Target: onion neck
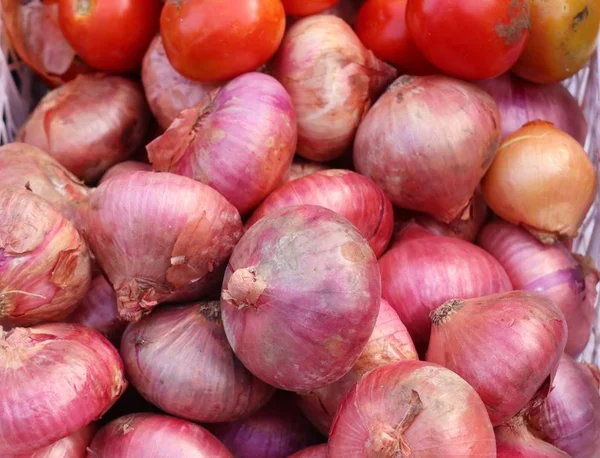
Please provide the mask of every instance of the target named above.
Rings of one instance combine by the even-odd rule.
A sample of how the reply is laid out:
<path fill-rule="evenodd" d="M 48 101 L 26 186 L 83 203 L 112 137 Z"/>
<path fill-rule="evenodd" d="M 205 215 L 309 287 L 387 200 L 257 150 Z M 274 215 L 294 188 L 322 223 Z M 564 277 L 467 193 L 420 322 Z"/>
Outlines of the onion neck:
<path fill-rule="evenodd" d="M 248 307 L 256 307 L 259 300 L 267 285 L 258 275 L 255 267 L 250 267 L 246 268 L 238 269 L 230 276 L 226 289 L 223 292 L 222 296 L 224 300 L 241 309 Z"/>
<path fill-rule="evenodd" d="M 433 312 L 431 314 L 431 319 L 433 324 L 436 325 L 442 324 L 448 322 L 452 315 L 464 307 L 464 301 L 460 299 L 452 299 L 446 302 Z"/>

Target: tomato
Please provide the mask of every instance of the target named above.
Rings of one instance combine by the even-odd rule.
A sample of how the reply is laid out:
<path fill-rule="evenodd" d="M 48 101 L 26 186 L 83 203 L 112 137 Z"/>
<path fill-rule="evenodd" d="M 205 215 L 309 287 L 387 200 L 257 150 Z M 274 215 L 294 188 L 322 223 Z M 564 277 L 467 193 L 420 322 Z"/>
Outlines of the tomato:
<path fill-rule="evenodd" d="M 78 55 L 89 65 L 103 71 L 125 72 L 134 70 L 138 68 L 151 41 L 158 31 L 161 5 L 160 0 L 59 0 L 59 24 L 65 36 Z"/>
<path fill-rule="evenodd" d="M 406 15 L 407 26 L 418 47 L 429 61 L 448 74 L 466 79 L 478 80 L 495 77 L 509 70 L 517 60 L 524 49 L 528 34 L 530 22 L 529 13 L 529 0 L 408 0 Z"/>
<path fill-rule="evenodd" d="M 274 55 L 282 40 L 285 27 L 285 13 L 281 0 L 186 0 L 167 0 L 162 13 L 160 28 L 166 53 L 173 67 L 181 74 L 190 79 L 207 82 L 225 80 L 256 69 L 265 63 Z"/>
<path fill-rule="evenodd" d="M 430 63 L 426 59 L 417 47 L 406 26 L 405 16 L 407 0 L 368 0 L 361 8 L 355 25 L 356 33 L 367 48 L 371 49 L 378 58 L 393 64 L 400 72 L 416 75 L 433 74 L 439 71 Z"/>
<path fill-rule="evenodd" d="M 524 78 L 537 83 L 551 83 L 560 81 L 571 76 L 583 67 L 594 52 L 600 21 L 600 3 L 596 0 L 531 0 L 531 28 L 529 40 L 521 57 L 513 69 L 516 74 Z"/>
<path fill-rule="evenodd" d="M 322 12 L 336 5 L 341 0 L 282 0 L 283 5 L 287 14 L 299 16 L 306 16 Z"/>

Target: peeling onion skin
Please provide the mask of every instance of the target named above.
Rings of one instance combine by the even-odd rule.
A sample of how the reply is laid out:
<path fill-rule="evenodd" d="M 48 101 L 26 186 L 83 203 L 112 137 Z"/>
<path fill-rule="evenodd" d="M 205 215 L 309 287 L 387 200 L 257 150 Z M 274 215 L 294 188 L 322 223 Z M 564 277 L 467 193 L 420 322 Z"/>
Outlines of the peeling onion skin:
<path fill-rule="evenodd" d="M 345 396 L 363 375 L 376 368 L 394 362 L 405 360 L 419 360 L 418 355 L 410 336 L 397 314 L 387 301 L 382 299 L 380 303 L 380 310 L 373 333 L 355 365 L 344 377 L 330 385 L 305 393 L 299 393 L 298 403 L 301 409 L 307 417 L 324 435 L 328 435 L 335 415 Z"/>
<path fill-rule="evenodd" d="M 425 457 L 496 457 L 496 447 L 493 429 L 484 406 L 477 394 L 465 381 L 450 371 L 436 365 L 419 361 L 402 361 L 377 368 L 365 375 L 349 393 L 336 416 L 329 439 L 328 458 L 362 457 L 367 458 L 406 456 L 418 458 Z"/>
<path fill-rule="evenodd" d="M 155 171 L 166 171 L 189 177 L 213 187 L 232 203 L 242 215 L 248 214 L 279 184 L 292 161 L 297 145 L 297 129 L 296 116 L 289 96 L 281 84 L 269 75 L 253 72 L 237 77 L 213 94 L 207 102 L 189 110 L 184 110 L 165 133 L 147 146 L 148 155 Z"/>
<path fill-rule="evenodd" d="M 149 172 L 152 171 L 152 166 L 146 163 L 132 160 L 128 160 L 117 164 L 108 169 L 101 179 L 99 183 L 100 184 L 115 176 L 131 172 L 138 171 L 145 171 Z"/>
<path fill-rule="evenodd" d="M 487 407 L 492 424 L 496 426 L 507 421 L 532 402 L 538 402 L 546 397 L 556 373 L 559 361 L 566 344 L 567 330 L 564 314 L 549 298 L 528 292 L 517 291 L 471 299 L 447 301 L 432 314 L 432 329 L 430 342 L 427 352 L 427 361 L 439 364 L 455 372 L 474 387 Z"/>
<path fill-rule="evenodd" d="M 278 189 L 268 196 L 256 210 L 246 224 L 246 228 L 251 227 L 254 223 L 275 210 L 289 206 L 306 204 L 319 205 L 334 211 L 347 219 L 355 226 L 368 241 L 376 256 L 381 256 L 385 250 L 392 236 L 394 220 L 392 204 L 382 191 L 369 179 L 352 171 L 339 169 L 332 169 L 319 172 L 294 180 Z"/>
<path fill-rule="evenodd" d="M 340 157 L 351 144 L 359 124 L 375 98 L 397 75 L 396 69 L 377 59 L 360 41 L 349 25 L 338 17 L 330 15 L 316 15 L 299 20 L 287 32 L 272 64 L 272 73 L 283 85 L 290 95 L 298 117 L 298 154 L 307 159 L 322 162 Z"/>
<path fill-rule="evenodd" d="M 234 250 L 226 270 L 221 299 L 223 322 L 227 337 L 240 361 L 258 378 L 278 388 L 293 391 L 307 391 L 327 385 L 341 378 L 355 363 L 372 333 L 378 313 L 381 294 L 379 269 L 375 255 L 364 238 L 345 218 L 325 208 L 311 205 L 302 205 L 280 209 L 265 217 L 248 230 Z"/>
<path fill-rule="evenodd" d="M 435 235 L 411 221 L 406 225 L 392 247 L 379 261 L 382 279 L 382 297 L 387 300 L 397 313 L 409 332 L 417 349 L 424 354 L 428 344 L 431 330 L 430 313 L 446 301 L 456 297 L 471 298 L 509 291 L 513 289 L 509 278 L 500 264 L 491 255 L 475 245 L 455 238 Z"/>
<path fill-rule="evenodd" d="M 586 259 L 571 254 L 563 244 L 544 245 L 526 230 L 499 220 L 490 223 L 483 229 L 477 242 L 498 260 L 509 276 L 515 290 L 531 291 L 545 296 L 552 300 L 563 312 L 568 326 L 568 336 L 565 352 L 575 358 L 586 348 L 592 330 L 594 315 L 594 304 L 597 296 L 596 287 L 599 281 L 598 272 L 593 266 L 593 262 L 590 258 Z"/>
<path fill-rule="evenodd" d="M 95 424 L 91 424 L 50 445 L 30 454 L 18 455 L 13 455 L 3 458 L 85 458 L 87 455 L 87 447 L 90 443 L 96 431 Z"/>
<path fill-rule="evenodd" d="M 294 454 L 289 456 L 288 458 L 327 458 L 327 448 L 328 448 L 327 444 L 318 445 L 309 447 Z"/>
<path fill-rule="evenodd" d="M 497 448 L 497 458 L 570 458 L 570 455 L 536 437 L 528 430 L 521 417 L 515 417 L 506 424 L 500 426 L 495 429 Z"/>
<path fill-rule="evenodd" d="M 50 92 L 42 99 L 18 134 L 17 140 L 37 147 L 47 152 L 77 177 L 89 183 L 94 183 L 111 166 L 126 159 L 135 152 L 143 140 L 149 127 L 150 116 L 141 85 L 124 77 L 100 74 L 78 76 L 72 81 Z"/>
<path fill-rule="evenodd" d="M 273 388 L 257 379 L 237 360 L 226 338 L 221 321 L 219 302 L 209 302 L 178 307 L 161 308 L 127 328 L 121 343 L 121 351 L 129 380 L 146 399 L 167 413 L 189 420 L 206 423 L 233 421 L 251 414 L 265 405 L 274 393 Z M 174 389 L 187 386 L 186 390 Z"/>
<path fill-rule="evenodd" d="M 117 176 L 101 184 L 92 195 L 86 218 L 86 236 L 99 264 L 111 282 L 116 292 L 119 316 L 126 321 L 137 321 L 160 303 L 194 300 L 218 287 L 226 262 L 242 233 L 241 219 L 236 209 L 222 196 L 211 188 L 188 178 L 168 173 L 157 173 L 140 171 Z M 157 230 L 157 221 L 163 229 Z"/>
<path fill-rule="evenodd" d="M 7 332 L 0 331 L 0 378 L 11 382 L 3 384 L 0 400 L 0 455 L 31 453 L 75 432 L 103 415 L 121 395 L 127 386 L 122 362 L 116 349 L 99 333 L 79 325 L 56 323 L 26 328 L 16 328 Z"/>
<path fill-rule="evenodd" d="M 180 458 L 232 458 L 226 447 L 204 428 L 191 422 L 163 415 L 149 414 L 130 414 L 122 417 L 110 423 L 100 430 L 93 440 L 88 450 L 88 458 L 130 458 L 134 457 L 155 458 L 175 457 Z"/>
<path fill-rule="evenodd" d="M 379 99 L 368 113 L 358 129 L 354 146 L 354 160 L 357 171 L 373 179 L 396 206 L 429 214 L 444 223 L 448 223 L 464 215 L 482 178 L 491 164 L 499 145 L 501 128 L 500 114 L 494 101 L 487 93 L 472 84 L 444 76 L 402 76 L 395 81 Z"/>
<path fill-rule="evenodd" d="M 40 197 L 23 188 L 0 186 L 0 326 L 27 326 L 50 321 L 59 321 L 67 317 L 75 308 L 89 288 L 91 280 L 91 270 L 90 257 L 85 241 L 69 221 L 62 216 L 47 202 Z"/>

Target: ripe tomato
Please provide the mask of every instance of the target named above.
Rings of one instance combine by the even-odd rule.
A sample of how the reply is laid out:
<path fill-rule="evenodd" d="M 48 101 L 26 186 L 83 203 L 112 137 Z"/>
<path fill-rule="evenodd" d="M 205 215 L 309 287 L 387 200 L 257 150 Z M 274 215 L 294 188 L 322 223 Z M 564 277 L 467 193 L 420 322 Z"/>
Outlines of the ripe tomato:
<path fill-rule="evenodd" d="M 218 81 L 228 79 L 256 69 L 268 61 L 277 50 L 283 37 L 285 26 L 285 13 L 281 0 L 188 0 L 184 2 L 180 0 L 167 0 L 162 13 L 160 29 L 166 53 L 173 67 L 187 78 L 202 81 Z"/>
<path fill-rule="evenodd" d="M 406 26 L 405 16 L 407 0 L 368 0 L 361 8 L 355 25 L 356 33 L 367 48 L 371 49 L 378 58 L 394 65 L 400 72 L 415 75 L 433 74 L 439 71 L 430 63 L 426 59 L 417 47 Z"/>
<path fill-rule="evenodd" d="M 283 5 L 287 14 L 299 16 L 306 16 L 322 12 L 329 8 L 330 8 L 337 4 L 341 0 L 282 0 Z"/>
<path fill-rule="evenodd" d="M 584 66 L 594 51 L 600 23 L 600 3 L 596 0 L 548 0 L 540 1 L 532 0 L 531 5 L 531 29 L 529 38 L 524 51 L 513 70 L 518 75 L 524 78 L 537 83 L 551 83 L 560 81 L 573 75 Z"/>
<path fill-rule="evenodd" d="M 80 57 L 91 66 L 104 71 L 124 72 L 134 70 L 138 68 L 151 41 L 158 31 L 161 4 L 160 0 L 59 0 L 59 24 L 66 38 Z"/>
<path fill-rule="evenodd" d="M 428 60 L 448 74 L 468 79 L 485 79 L 495 77 L 509 70 L 517 60 L 524 49 L 528 34 L 530 22 L 529 13 L 529 0 L 408 0 L 406 18 L 408 28 L 417 45 Z"/>

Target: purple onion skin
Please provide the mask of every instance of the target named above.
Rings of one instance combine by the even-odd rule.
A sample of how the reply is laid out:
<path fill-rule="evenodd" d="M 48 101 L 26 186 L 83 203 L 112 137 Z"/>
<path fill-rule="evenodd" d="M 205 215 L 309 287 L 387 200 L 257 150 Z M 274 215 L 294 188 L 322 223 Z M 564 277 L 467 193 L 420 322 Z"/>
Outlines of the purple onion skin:
<path fill-rule="evenodd" d="M 326 208 L 309 205 L 282 208 L 258 221 L 242 238 L 232 254 L 224 278 L 221 305 L 225 331 L 235 353 L 245 366 L 260 379 L 278 388 L 293 391 L 307 391 L 327 385 L 341 378 L 355 363 L 372 333 L 379 309 L 381 280 L 375 255 L 364 238 L 346 219 Z"/>
<path fill-rule="evenodd" d="M 153 458 L 233 458 L 224 445 L 204 428 L 194 423 L 168 416 L 152 414 L 131 414 L 115 420 L 100 430 L 93 440 L 88 450 L 87 458 L 130 458 L 134 457 Z"/>
<path fill-rule="evenodd" d="M 288 458 L 327 458 L 327 451 L 328 447 L 327 444 L 322 444 L 310 447 L 309 447 L 294 454 L 289 456 Z"/>
<path fill-rule="evenodd" d="M 122 174 L 137 171 L 152 171 L 152 166 L 146 163 L 132 160 L 116 164 L 106 171 L 106 172 L 102 177 L 99 183 L 104 182 L 113 177 Z"/>
<path fill-rule="evenodd" d="M 90 443 L 97 429 L 93 423 L 68 436 L 59 440 L 54 443 L 35 452 L 30 454 L 6 456 L 2 458 L 85 458 L 87 454 L 87 447 Z"/>
<path fill-rule="evenodd" d="M 516 417 L 504 425 L 499 426 L 495 430 L 497 449 L 497 458 L 571 458 L 571 456 L 548 443 L 534 436 L 527 428 L 520 417 Z"/>
<path fill-rule="evenodd" d="M 248 73 L 234 79 L 219 90 L 208 101 L 182 113 L 165 133 L 147 146 L 149 158 L 155 170 L 166 171 L 189 177 L 211 186 L 224 196 L 244 215 L 250 212 L 272 191 L 278 186 L 290 165 L 296 149 L 297 137 L 296 116 L 290 97 L 281 84 L 271 76 L 260 73 Z"/>
<path fill-rule="evenodd" d="M 592 330 L 598 273 L 590 264 L 591 260 L 574 257 L 565 246 L 559 243 L 549 245 L 541 242 L 527 231 L 504 221 L 497 220 L 486 225 L 479 235 L 478 244 L 495 257 L 505 269 L 515 289 L 535 292 L 551 299 L 562 311 L 566 318 L 568 329 L 568 338 L 565 352 L 574 357 L 580 354 L 587 344 Z"/>

